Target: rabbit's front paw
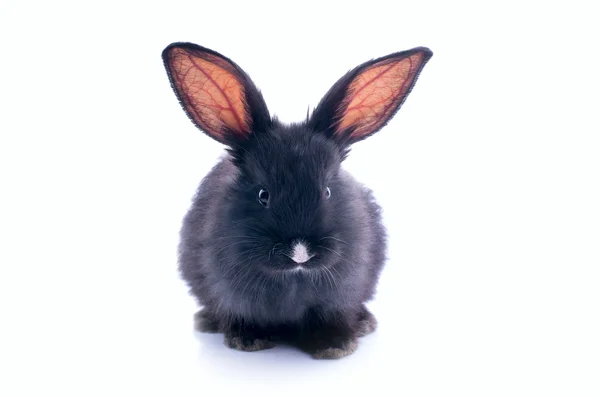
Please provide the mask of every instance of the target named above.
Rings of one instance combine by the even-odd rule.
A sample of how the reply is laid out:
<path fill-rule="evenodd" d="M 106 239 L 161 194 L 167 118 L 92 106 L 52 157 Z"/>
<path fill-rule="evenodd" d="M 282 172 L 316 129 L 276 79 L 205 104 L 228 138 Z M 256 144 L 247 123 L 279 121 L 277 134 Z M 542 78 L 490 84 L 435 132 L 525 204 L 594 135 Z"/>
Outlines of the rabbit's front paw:
<path fill-rule="evenodd" d="M 316 349 L 312 354 L 313 358 L 318 359 L 338 359 L 349 355 L 353 353 L 356 349 L 358 345 L 358 342 L 356 338 L 351 338 L 339 344 L 337 344 L 334 346 L 323 348 Z"/>
<path fill-rule="evenodd" d="M 359 318 L 357 330 L 358 336 L 361 337 L 365 336 L 375 331 L 377 327 L 377 321 L 373 314 L 364 306 L 363 307 L 359 315 Z"/>
<path fill-rule="evenodd" d="M 217 319 L 211 312 L 204 308 L 194 314 L 194 319 L 195 329 L 201 332 L 210 333 L 219 333 L 219 324 Z"/>
<path fill-rule="evenodd" d="M 250 337 L 237 336 L 225 335 L 225 344 L 230 348 L 242 351 L 249 351 L 247 352 L 269 349 L 275 347 L 275 343 L 269 340 L 265 339 L 261 339 Z"/>

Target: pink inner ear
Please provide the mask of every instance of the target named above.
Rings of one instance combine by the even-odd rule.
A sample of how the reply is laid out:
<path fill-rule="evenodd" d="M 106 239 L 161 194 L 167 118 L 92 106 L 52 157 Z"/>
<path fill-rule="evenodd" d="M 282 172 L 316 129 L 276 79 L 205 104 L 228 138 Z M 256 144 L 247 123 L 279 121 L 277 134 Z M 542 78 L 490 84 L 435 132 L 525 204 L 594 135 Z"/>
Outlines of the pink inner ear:
<path fill-rule="evenodd" d="M 390 118 L 407 93 L 416 75 L 418 68 L 422 61 L 424 56 L 423 52 L 419 52 L 399 60 L 389 59 L 374 65 L 356 77 L 349 86 L 349 96 L 346 102 L 348 104 L 336 131 L 340 133 L 350 127 L 355 127 L 351 137 L 358 137 L 369 134 L 378 129 Z"/>
<path fill-rule="evenodd" d="M 242 85 L 229 66 L 221 59 L 210 54 L 205 53 L 200 57 L 185 49 L 175 48 L 170 53 L 169 60 L 174 83 L 185 107 L 199 125 L 208 133 L 218 138 L 223 138 L 224 127 L 235 133 L 246 135 L 249 131 L 249 120 L 244 103 L 245 93 Z"/>

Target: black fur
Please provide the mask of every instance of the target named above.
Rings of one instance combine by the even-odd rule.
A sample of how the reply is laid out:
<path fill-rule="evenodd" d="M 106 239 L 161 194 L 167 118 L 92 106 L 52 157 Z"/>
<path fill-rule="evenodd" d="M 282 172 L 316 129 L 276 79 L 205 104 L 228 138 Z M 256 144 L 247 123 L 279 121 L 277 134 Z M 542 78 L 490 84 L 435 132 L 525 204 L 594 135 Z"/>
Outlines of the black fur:
<path fill-rule="evenodd" d="M 374 330 L 377 322 L 363 304 L 373 296 L 386 255 L 386 233 L 381 222 L 380 210 L 370 190 L 358 183 L 340 167 L 347 152 L 348 141 L 333 139 L 330 127 L 334 121 L 334 110 L 340 107 L 349 81 L 346 76 L 328 94 L 311 117 L 303 124 L 284 125 L 270 117 L 261 95 L 249 79 L 246 88 L 246 102 L 254 121 L 251 137 L 245 141 L 227 139 L 228 153 L 203 180 L 183 223 L 179 253 L 180 273 L 203 308 L 196 316 L 196 325 L 203 331 L 224 333 L 226 344 L 233 348 L 250 351 L 269 348 L 279 339 L 294 343 L 317 358 L 339 358 L 356 350 L 357 338 Z M 297 265 L 289 257 L 293 242 L 301 238 L 315 256 L 306 262 L 302 272 L 291 271 Z M 270 204 L 267 209 L 258 202 L 258 193 L 262 188 L 270 192 Z M 326 186 L 330 188 L 331 198 L 325 196 Z"/>

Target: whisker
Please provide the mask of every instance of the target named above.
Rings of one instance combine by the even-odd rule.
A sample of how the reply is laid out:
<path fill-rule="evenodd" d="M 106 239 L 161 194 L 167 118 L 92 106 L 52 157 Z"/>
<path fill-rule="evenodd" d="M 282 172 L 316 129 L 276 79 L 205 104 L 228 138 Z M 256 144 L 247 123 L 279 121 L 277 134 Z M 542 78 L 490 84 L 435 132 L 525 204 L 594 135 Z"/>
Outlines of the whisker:
<path fill-rule="evenodd" d="M 245 240 L 243 241 L 238 241 L 224 246 L 218 249 L 214 254 L 215 256 L 219 256 L 220 254 L 228 249 L 233 246 L 238 245 L 248 244 L 257 243 L 257 241 L 251 240 Z"/>
<path fill-rule="evenodd" d="M 257 228 L 247 223 L 242 222 L 244 221 L 241 221 L 237 222 L 232 222 L 232 224 L 241 226 L 242 227 L 248 228 L 256 232 L 263 234 L 265 231 L 265 230 Z"/>
<path fill-rule="evenodd" d="M 331 270 L 335 271 L 338 276 L 340 279 L 341 281 L 342 277 L 341 274 L 339 272 L 335 267 L 330 267 L 332 268 L 328 268 L 331 272 Z"/>
<path fill-rule="evenodd" d="M 257 245 L 255 245 L 249 252 L 250 253 L 246 258 L 245 260 L 241 260 L 238 262 L 237 262 L 230 266 L 230 269 L 232 269 L 236 267 L 238 265 L 244 262 L 244 261 L 248 261 L 250 257 L 256 248 Z M 240 272 L 239 270 L 232 279 L 233 280 L 235 280 L 238 275 L 239 275 L 241 270 L 247 269 L 249 267 L 241 267 Z M 237 255 L 236 259 L 242 256 L 243 254 L 248 253 L 248 251 L 246 251 Z"/>
<path fill-rule="evenodd" d="M 320 273 L 326 277 L 327 281 L 327 282 L 331 288 L 332 289 L 333 289 L 333 285 L 330 279 L 330 277 L 328 273 L 327 274 L 326 269 L 322 269 L 321 271 L 320 269 Z"/>
<path fill-rule="evenodd" d="M 309 272 L 309 278 L 316 292 L 318 292 L 318 287 L 317 287 L 313 278 L 314 272 L 310 271 Z"/>
<path fill-rule="evenodd" d="M 336 254 L 340 257 L 343 258 L 343 256 L 338 252 L 334 250 L 324 246 L 317 246 L 317 247 L 325 249 Z"/>
<path fill-rule="evenodd" d="M 233 236 L 229 236 L 210 238 L 212 240 L 219 240 L 237 238 L 243 238 L 248 239 L 259 240 L 259 238 L 255 236 L 241 235 L 231 235 Z"/>
<path fill-rule="evenodd" d="M 229 273 L 230 272 L 235 269 L 237 265 L 241 264 L 245 260 L 241 260 L 233 264 L 228 267 L 227 268 L 221 279 L 224 279 Z M 242 252 L 238 254 L 234 260 L 234 261 L 238 259 L 239 257 L 252 252 L 255 248 L 254 246 L 252 249 L 249 249 Z"/>
<path fill-rule="evenodd" d="M 261 273 L 256 273 L 247 283 L 243 289 L 240 295 L 241 296 L 243 297 L 243 295 L 246 289 L 256 278 L 258 275 L 261 279 L 262 277 Z M 259 280 L 260 282 L 260 279 Z"/>
<path fill-rule="evenodd" d="M 344 256 L 338 252 L 332 249 L 322 246 L 317 246 L 317 247 L 325 249 L 332 252 L 336 254 L 342 259 L 346 261 L 351 262 L 351 259 L 348 258 Z"/>
<path fill-rule="evenodd" d="M 335 286 L 336 291 L 338 288 L 338 286 L 334 276 L 330 269 L 325 267 L 326 268 L 323 268 L 327 274 L 329 274 L 331 276 L 331 280 L 333 283 L 332 290 Z"/>
<path fill-rule="evenodd" d="M 333 236 L 327 236 L 322 238 L 321 237 L 320 241 L 326 239 L 332 239 L 340 242 L 345 244 L 349 244 L 347 242 L 343 240 Z"/>
<path fill-rule="evenodd" d="M 277 246 L 279 245 L 283 245 L 280 243 L 276 243 L 273 247 L 269 253 L 268 260 L 270 260 L 272 253 L 273 255 L 275 251 Z"/>
<path fill-rule="evenodd" d="M 227 268 L 233 268 L 239 264 L 240 264 L 245 261 L 243 260 L 237 261 L 238 258 L 249 252 L 255 251 L 254 250 L 258 244 L 257 242 L 253 247 L 252 245 L 252 249 L 245 250 L 240 253 L 233 259 L 234 263 Z"/>

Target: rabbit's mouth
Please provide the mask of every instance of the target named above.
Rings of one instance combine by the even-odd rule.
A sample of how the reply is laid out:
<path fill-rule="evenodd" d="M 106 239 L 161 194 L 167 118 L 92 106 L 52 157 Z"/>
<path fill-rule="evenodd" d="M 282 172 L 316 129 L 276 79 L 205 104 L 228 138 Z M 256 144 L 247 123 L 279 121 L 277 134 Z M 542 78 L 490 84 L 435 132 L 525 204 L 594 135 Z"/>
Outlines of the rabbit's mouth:
<path fill-rule="evenodd" d="M 327 267 L 329 263 L 335 263 L 334 259 L 327 260 L 331 256 L 330 252 L 341 256 L 338 251 L 322 245 L 317 245 L 308 238 L 302 238 L 298 239 L 294 239 L 285 243 L 277 243 L 271 250 L 268 256 L 268 260 L 262 264 L 265 271 L 269 273 L 273 272 L 278 273 L 282 272 L 287 273 L 311 273 L 323 267 Z M 324 250 L 317 250 L 317 248 L 322 249 Z"/>

